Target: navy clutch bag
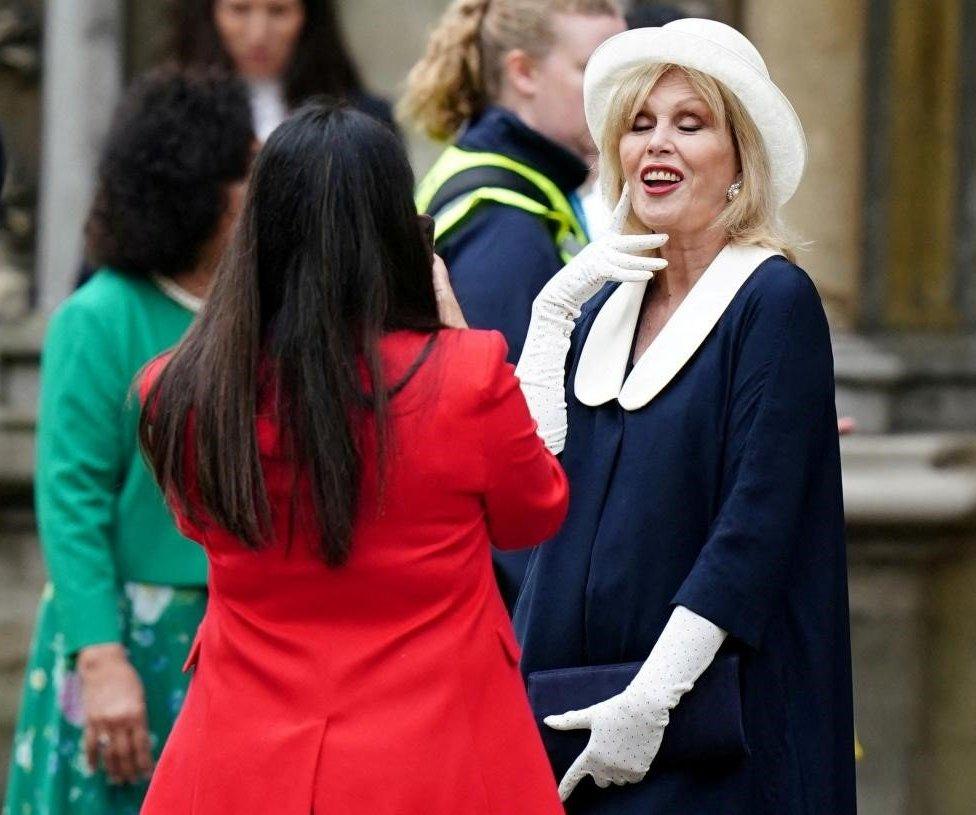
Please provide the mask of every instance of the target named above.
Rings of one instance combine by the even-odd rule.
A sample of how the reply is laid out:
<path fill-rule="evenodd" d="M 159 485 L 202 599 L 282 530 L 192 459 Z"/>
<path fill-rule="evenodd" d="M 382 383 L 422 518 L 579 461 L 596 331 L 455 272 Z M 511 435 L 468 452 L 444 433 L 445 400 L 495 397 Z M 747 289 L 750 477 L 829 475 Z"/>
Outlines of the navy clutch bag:
<path fill-rule="evenodd" d="M 739 656 L 734 653 L 721 653 L 672 711 L 655 765 L 734 759 L 748 755 L 742 721 L 739 675 Z M 636 663 L 549 670 L 530 673 L 528 677 L 529 700 L 557 779 L 561 778 L 586 746 L 590 735 L 590 730 L 558 731 L 546 726 L 543 721 L 545 717 L 587 707 L 622 692 L 634 677 L 643 663 Z"/>

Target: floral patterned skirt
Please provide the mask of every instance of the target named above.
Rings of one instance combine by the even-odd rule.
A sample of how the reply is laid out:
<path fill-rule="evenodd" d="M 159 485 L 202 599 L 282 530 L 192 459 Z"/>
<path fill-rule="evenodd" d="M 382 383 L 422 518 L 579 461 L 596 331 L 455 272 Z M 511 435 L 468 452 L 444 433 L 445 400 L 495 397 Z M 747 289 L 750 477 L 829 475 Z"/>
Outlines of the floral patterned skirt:
<path fill-rule="evenodd" d="M 42 594 L 16 731 L 3 815 L 137 815 L 148 784 L 112 785 L 103 772 L 90 770 L 82 746 L 83 713 L 81 703 L 80 682 L 67 657 L 52 598 L 53 590 L 49 584 Z M 127 583 L 119 603 L 123 634 L 129 657 L 144 685 L 153 750 L 157 759 L 182 704 L 189 677 L 180 672 L 194 634 L 204 614 L 207 596 L 206 588 Z"/>

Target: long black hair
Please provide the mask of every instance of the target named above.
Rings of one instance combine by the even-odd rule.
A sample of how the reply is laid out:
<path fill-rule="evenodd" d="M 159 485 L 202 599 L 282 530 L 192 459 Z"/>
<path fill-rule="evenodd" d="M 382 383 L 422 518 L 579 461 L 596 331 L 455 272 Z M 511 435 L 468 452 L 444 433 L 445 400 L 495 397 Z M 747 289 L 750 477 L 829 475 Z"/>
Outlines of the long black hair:
<path fill-rule="evenodd" d="M 193 517 L 184 466 L 189 449 L 195 453 L 199 503 L 215 522 L 255 549 L 268 543 L 271 514 L 259 458 L 255 423 L 260 376 L 272 371 L 275 411 L 297 470 L 308 474 L 321 535 L 320 553 L 331 566 L 343 563 L 348 556 L 363 467 L 357 440 L 358 419 L 371 410 L 378 432 L 381 474 L 390 384 L 384 381 L 378 342 L 385 332 L 401 329 L 435 333 L 440 327 L 431 274 L 431 260 L 412 197 L 414 178 L 404 149 L 391 130 L 365 114 L 341 106 L 314 104 L 303 107 L 274 132 L 256 159 L 246 203 L 235 236 L 217 272 L 213 290 L 199 318 L 164 369 L 147 398 L 140 425 L 140 440 L 161 487 Z M 370 380 L 364 387 L 362 365 Z"/>
<path fill-rule="evenodd" d="M 254 138 L 247 90 L 239 80 L 215 69 L 181 70 L 171 64 L 150 71 L 134 82 L 118 105 L 99 165 L 95 193 L 86 224 L 86 258 L 93 267 L 108 265 L 133 275 L 157 272 L 172 276 L 192 268 L 222 218 L 227 206 L 227 185 L 246 177 L 251 162 Z"/>
<path fill-rule="evenodd" d="M 295 108 L 313 96 L 326 95 L 338 98 L 357 98 L 364 90 L 361 78 L 345 42 L 333 0 L 302 0 L 305 12 L 305 21 L 284 81 L 286 101 Z M 214 19 L 214 0 L 172 0 L 172 29 L 170 50 L 182 65 L 220 66 L 229 70 L 233 69 L 230 58 L 223 46 Z"/>

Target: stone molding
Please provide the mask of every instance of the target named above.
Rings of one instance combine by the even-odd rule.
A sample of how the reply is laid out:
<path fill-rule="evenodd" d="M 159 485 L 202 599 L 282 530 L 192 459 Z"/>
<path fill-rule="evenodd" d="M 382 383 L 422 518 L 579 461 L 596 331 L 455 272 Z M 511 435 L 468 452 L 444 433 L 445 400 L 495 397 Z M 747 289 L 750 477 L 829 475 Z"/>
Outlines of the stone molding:
<path fill-rule="evenodd" d="M 932 433 L 899 435 L 854 435 L 842 441 L 845 514 L 850 527 L 884 528 L 889 535 L 909 526 L 914 536 L 919 534 L 919 527 L 952 529 L 976 527 L 976 435 Z"/>

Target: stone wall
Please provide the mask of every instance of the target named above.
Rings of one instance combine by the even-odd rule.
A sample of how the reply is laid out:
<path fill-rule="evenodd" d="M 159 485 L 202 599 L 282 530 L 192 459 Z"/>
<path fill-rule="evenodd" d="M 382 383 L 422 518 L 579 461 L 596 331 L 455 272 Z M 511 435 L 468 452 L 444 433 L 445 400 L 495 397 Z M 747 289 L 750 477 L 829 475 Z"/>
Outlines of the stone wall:
<path fill-rule="evenodd" d="M 971 590 L 976 573 L 976 438 L 970 435 L 853 436 L 842 443 L 848 530 L 856 727 L 865 753 L 857 768 L 860 815 L 968 815 L 976 798 L 976 775 L 963 769 L 976 766 L 976 593 Z"/>

